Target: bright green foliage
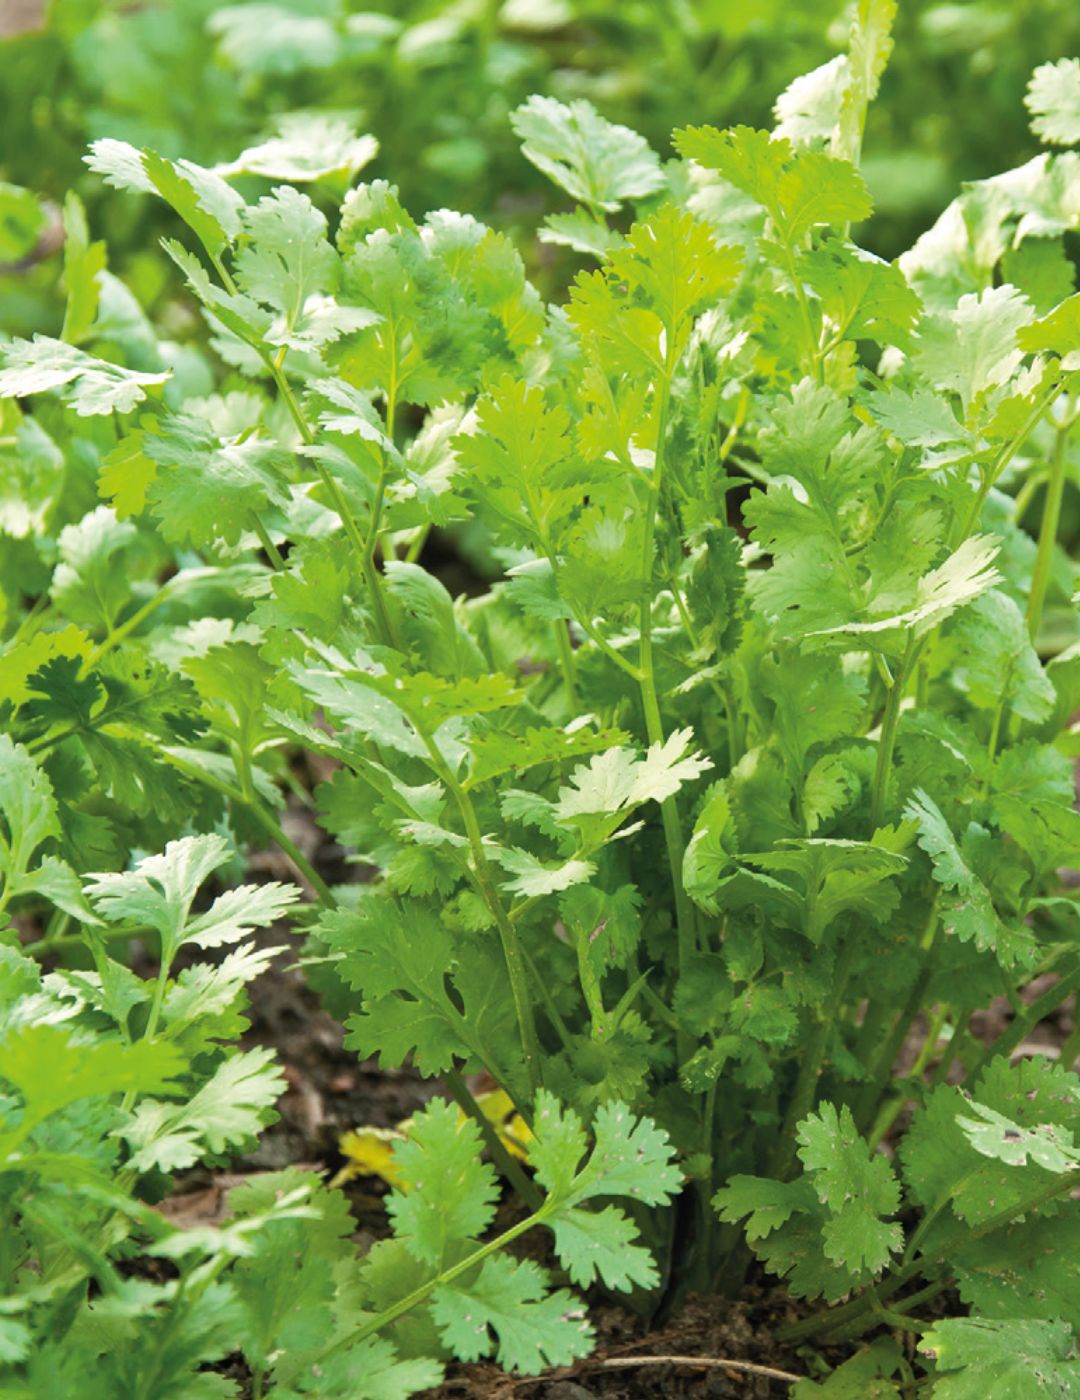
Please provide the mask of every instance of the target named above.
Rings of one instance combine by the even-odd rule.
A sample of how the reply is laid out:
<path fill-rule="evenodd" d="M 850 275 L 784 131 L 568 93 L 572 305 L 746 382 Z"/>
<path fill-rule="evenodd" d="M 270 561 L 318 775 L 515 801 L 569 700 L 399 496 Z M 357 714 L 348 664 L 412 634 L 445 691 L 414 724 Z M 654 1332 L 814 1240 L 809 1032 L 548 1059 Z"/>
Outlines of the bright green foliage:
<path fill-rule="evenodd" d="M 26 396 L 62 388 L 64 400 L 83 416 L 108 414 L 114 411 L 129 412 L 146 397 L 146 387 L 160 385 L 169 377 L 167 373 L 148 373 L 129 370 L 94 357 L 62 342 L 38 335 L 31 341 L 14 341 L 3 349 L 3 366 L 0 370 L 0 397 Z"/>
<path fill-rule="evenodd" d="M 1080 59 L 1066 58 L 1054 63 L 1044 64 L 1035 70 L 1024 101 L 1032 115 L 1032 128 L 1039 137 L 1050 144 L 1068 146 L 1080 143 Z"/>
<path fill-rule="evenodd" d="M 1029 1397 L 1053 1397 L 1065 1400 L 1080 1393 L 1080 1362 L 1073 1354 L 1070 1330 L 1062 1323 L 1032 1319 L 1003 1321 L 957 1318 L 939 1322 L 921 1338 L 920 1350 L 934 1360 L 938 1378 L 932 1392 L 943 1400 L 971 1400 L 991 1393 L 1003 1400 L 1025 1400 Z"/>
<path fill-rule="evenodd" d="M 1067 1387 L 1080 1312 L 1074 1268 L 1046 1263 L 1051 1241 L 1075 1242 L 1080 1086 L 1071 1066 L 1012 1054 L 1080 981 L 1075 900 L 1058 872 L 1080 864 L 1074 785 L 1078 568 L 1064 545 L 1076 507 L 1076 155 L 1059 149 L 966 189 L 907 254 L 887 263 L 858 245 L 880 184 L 860 168 L 866 117 L 892 44 L 893 4 L 859 0 L 846 53 L 786 89 L 775 129 L 684 127 L 674 160 L 579 97 L 531 96 L 512 117 L 526 157 L 574 203 L 539 230 L 557 255 L 426 199 L 423 219 L 388 179 L 359 180 L 376 148 L 341 116 L 295 113 L 193 161 L 141 128 L 96 141 L 88 163 L 145 219 L 169 219 L 164 259 L 106 260 L 96 217 L 67 202 L 62 338 L 16 339 L 0 350 L 0 909 L 0 1111 L 2 1343 L 15 1392 L 65 1395 L 88 1372 L 122 1395 L 228 1395 L 237 1389 L 214 1365 L 239 1350 L 259 1395 L 400 1397 L 436 1383 L 453 1356 L 532 1374 L 587 1354 L 593 1333 L 576 1289 L 641 1290 L 652 1306 L 739 1273 L 738 1231 L 795 1296 L 842 1304 L 789 1330 L 855 1338 L 952 1286 L 971 1316 L 937 1324 L 922 1357 L 883 1344 L 839 1366 L 823 1394 L 894 1394 L 920 1365 L 932 1394 L 986 1394 L 995 1347 Z M 248 987 L 275 951 L 255 935 L 293 907 L 293 887 L 241 883 L 230 852 L 275 843 L 306 881 L 304 966 L 358 1054 L 447 1084 L 395 1143 L 388 1236 L 358 1260 L 343 1198 L 295 1170 L 236 1190 L 224 1224 L 179 1233 L 150 1207 L 173 1173 L 245 1152 L 271 1116 L 284 1080 L 265 1049 L 240 1049 Z M 425 27 L 334 6 L 252 5 L 216 11 L 207 31 L 227 68 L 257 85 L 393 47 L 396 71 L 472 34 L 496 68 L 510 59 L 463 10 Z M 1068 144 L 1074 63 L 1040 69 L 1030 93 L 1039 134 Z M 335 887 L 296 836 L 287 791 L 364 872 Z M 509 1096 L 524 1163 L 483 1127 L 470 1093 L 484 1072 Z M 146 939 L 160 972 L 143 982 L 115 955 L 131 935 Z M 1005 995 L 1013 1023 L 989 1045 L 973 1015 Z M 34 238 L 36 203 L 7 194 L 12 242 Z M 170 1260 L 164 1284 L 116 1267 L 137 1251 Z M 543 1225 L 552 1271 L 510 1246 Z M 501 1178 L 523 1199 L 499 1217 Z"/>
<path fill-rule="evenodd" d="M 748 1177 L 736 1177 L 714 1199 L 722 1219 L 734 1222 L 750 1214 L 747 1235 L 774 1271 L 790 1274 L 793 1291 L 835 1299 L 856 1283 L 879 1274 L 902 1243 L 901 1226 L 882 1218 L 894 1215 L 900 1203 L 900 1188 L 885 1158 L 868 1153 L 847 1107 L 838 1115 L 832 1104 L 824 1104 L 819 1114 L 809 1116 L 800 1124 L 798 1153 L 805 1175 L 796 1183 L 771 1182 Z M 815 1243 L 828 1262 L 812 1257 Z"/>

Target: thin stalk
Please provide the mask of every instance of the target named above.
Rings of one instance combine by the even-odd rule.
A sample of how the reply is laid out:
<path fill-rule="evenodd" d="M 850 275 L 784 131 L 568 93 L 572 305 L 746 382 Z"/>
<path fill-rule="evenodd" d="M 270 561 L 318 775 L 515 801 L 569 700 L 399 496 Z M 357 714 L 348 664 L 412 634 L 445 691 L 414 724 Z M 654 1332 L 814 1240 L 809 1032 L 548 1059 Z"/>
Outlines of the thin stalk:
<path fill-rule="evenodd" d="M 102 657 L 114 648 L 153 614 L 171 595 L 171 590 L 167 582 L 144 604 L 134 613 L 122 623 L 110 630 L 106 636 L 89 655 L 84 662 L 84 668 L 89 669 L 98 663 Z"/>
<path fill-rule="evenodd" d="M 541 1004 L 552 1026 L 565 1049 L 571 1052 L 574 1048 L 573 1039 L 552 995 L 551 990 L 527 948 L 521 944 L 524 960 L 540 999 Z M 516 922 L 512 911 L 511 921 Z"/>
<path fill-rule="evenodd" d="M 1080 1016 L 1074 1011 L 1074 1019 L 1076 1023 L 1073 1030 L 1062 1046 L 1058 1063 L 1067 1070 L 1071 1070 L 1080 1055 Z"/>
<path fill-rule="evenodd" d="M 870 814 L 871 832 L 876 831 L 882 824 L 887 798 L 888 786 L 902 703 L 907 680 L 920 648 L 913 635 L 909 634 L 903 658 L 898 668 L 892 684 L 888 689 L 886 705 L 878 746 L 876 763 L 871 793 Z"/>
<path fill-rule="evenodd" d="M 65 933 L 50 935 L 22 947 L 21 951 L 36 958 L 49 955 L 55 951 L 71 947 L 87 947 L 87 937 L 82 933 Z M 130 927 L 116 928 L 101 928 L 95 930 L 96 936 L 105 941 L 124 941 L 152 935 L 158 937 L 157 931 L 148 925 L 135 925 Z"/>
<path fill-rule="evenodd" d="M 575 665 L 568 624 L 565 619 L 557 619 L 552 625 L 569 706 L 572 710 L 576 703 Z"/>
<path fill-rule="evenodd" d="M 259 516 L 252 512 L 252 525 L 263 549 L 276 572 L 285 568 L 285 561 Z"/>
<path fill-rule="evenodd" d="M 959 546 L 971 533 L 980 518 L 982 508 L 990 491 L 1013 457 L 1020 449 L 1043 415 L 1060 393 L 1060 381 L 1056 381 L 1042 394 L 1016 434 L 999 450 L 990 466 L 983 472 L 980 486 L 952 542 L 954 548 Z"/>
<path fill-rule="evenodd" d="M 1041 521 L 1035 562 L 1026 612 L 1029 634 L 1034 642 L 1040 627 L 1060 520 L 1066 474 L 1066 445 L 1072 422 L 1071 416 L 1067 411 L 1064 423 L 1057 428 L 1050 465 L 1050 473 L 1045 504 Z"/>
<path fill-rule="evenodd" d="M 341 1336 L 322 1353 L 322 1360 L 347 1347 L 354 1346 L 374 1335 L 425 1302 L 437 1288 L 444 1286 L 467 1274 L 485 1260 L 539 1224 L 543 1223 L 555 1208 L 554 1201 L 550 1199 L 525 1219 L 474 1251 L 456 1265 L 423 1284 L 389 1307 L 381 1311 L 360 1327 Z"/>
<path fill-rule="evenodd" d="M 807 356 L 811 364 L 814 377 L 818 383 L 823 382 L 823 357 L 819 349 L 817 337 L 814 330 L 809 304 L 803 284 L 799 274 L 794 250 L 788 241 L 784 240 L 781 245 L 783 250 L 788 271 L 799 308 Z"/>
<path fill-rule="evenodd" d="M 990 771 L 996 758 L 1002 723 L 1006 708 L 1006 702 L 1003 696 L 995 707 L 989 736 L 987 744 L 987 771 L 980 788 L 984 794 L 988 787 L 991 775 Z"/>
<path fill-rule="evenodd" d="M 642 555 L 643 593 L 640 608 L 639 684 L 649 745 L 663 745 L 665 737 L 655 682 L 652 642 L 652 582 L 656 522 L 662 495 L 670 391 L 671 367 L 665 367 L 659 390 L 654 466 L 646 515 Z M 682 828 L 675 796 L 668 796 L 661 804 L 661 818 L 675 902 L 678 965 L 681 973 L 696 950 L 696 924 L 694 907 L 686 892 L 683 880 L 684 849 Z M 692 1038 L 683 1030 L 677 1036 L 677 1051 L 680 1063 L 689 1058 L 694 1048 Z"/>
<path fill-rule="evenodd" d="M 890 1079 L 893 1067 L 915 1019 L 922 1009 L 922 1000 L 933 971 L 928 965 L 921 972 L 903 1009 L 897 1018 L 890 1033 L 882 1045 L 870 1068 L 870 1079 L 862 1088 L 855 1105 L 854 1115 L 856 1123 L 861 1126 L 867 1123 L 879 1104 L 883 1093 Z"/>
<path fill-rule="evenodd" d="M 790 1168 L 795 1154 L 797 1126 L 813 1108 L 819 1079 L 826 1053 L 829 1035 L 835 1024 L 845 995 L 855 954 L 855 940 L 852 936 L 847 942 L 838 959 L 834 974 L 833 993 L 826 1005 L 820 1008 L 820 1013 L 806 1040 L 798 1074 L 767 1174 L 772 1177 L 785 1177 Z"/>
<path fill-rule="evenodd" d="M 1010 1055 L 1026 1038 L 1035 1027 L 1080 987 L 1080 966 L 1065 975 L 1046 992 L 1015 1016 L 1008 1029 L 991 1044 L 971 1069 L 969 1078 L 974 1079 L 990 1061 L 1004 1055 Z"/>
<path fill-rule="evenodd" d="M 913 1323 L 906 1315 L 936 1297 L 948 1287 L 951 1281 L 949 1275 L 928 1284 L 921 1289 L 898 1302 L 887 1309 L 881 1308 L 879 1291 L 879 1308 L 875 1310 L 875 1315 L 861 1322 L 834 1331 L 830 1329 L 827 1335 L 829 1345 L 835 1345 L 857 1336 L 878 1321 L 883 1320 L 888 1325 L 915 1331 L 923 1331 L 925 1325 L 917 1322 Z"/>
<path fill-rule="evenodd" d="M 460 784 L 431 738 L 421 726 L 416 728 L 429 753 L 434 769 L 454 798 L 464 825 L 471 853 L 477 887 L 496 923 L 510 982 L 519 1028 L 531 1103 L 540 1085 L 539 1048 L 522 944 L 498 892 L 485 851 L 477 814 L 470 796 Z"/>
<path fill-rule="evenodd" d="M 543 1195 L 502 1142 L 494 1126 L 484 1114 L 459 1071 L 452 1070 L 443 1075 L 443 1079 L 451 1095 L 462 1110 L 477 1126 L 497 1168 L 527 1205 L 535 1211 L 543 1204 Z"/>
<path fill-rule="evenodd" d="M 963 1052 L 968 1048 L 968 1042 L 973 1041 L 970 1029 L 970 1013 L 960 1024 L 956 1026 L 931 1079 L 932 1087 L 947 1082 L 949 1072 L 957 1058 L 964 1064 Z"/>
<path fill-rule="evenodd" d="M 340 518 L 347 537 L 361 565 L 374 607 L 377 628 L 384 643 L 402 649 L 400 639 L 396 635 L 387 605 L 381 577 L 369 556 L 365 539 L 361 536 L 351 511 L 335 478 L 317 458 L 311 458 L 313 464 L 337 514 Z M 267 362 L 279 394 L 304 443 L 311 447 L 316 441 L 316 436 L 299 405 L 281 365 L 275 359 Z"/>
<path fill-rule="evenodd" d="M 264 805 L 254 791 L 249 798 L 238 788 L 205 772 L 177 755 L 165 751 L 164 758 L 180 771 L 218 792 L 232 802 L 245 807 L 256 821 L 281 849 L 316 893 L 320 903 L 332 908 L 336 901 L 330 888 Z"/>

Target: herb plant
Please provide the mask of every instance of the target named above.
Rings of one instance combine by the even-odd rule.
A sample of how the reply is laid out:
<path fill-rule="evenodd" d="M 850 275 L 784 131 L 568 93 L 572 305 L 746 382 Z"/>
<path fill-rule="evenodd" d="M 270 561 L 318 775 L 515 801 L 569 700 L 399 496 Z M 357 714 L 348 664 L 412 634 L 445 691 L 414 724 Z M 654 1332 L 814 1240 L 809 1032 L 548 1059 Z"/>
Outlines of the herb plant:
<path fill-rule="evenodd" d="M 241 1351 L 258 1395 L 403 1396 L 433 1384 L 450 1355 L 530 1372 L 583 1355 L 591 1329 L 565 1282 L 675 1301 L 687 1288 L 739 1290 L 754 1259 L 805 1305 L 785 1338 L 852 1343 L 881 1328 L 922 1337 L 916 1361 L 882 1336 L 824 1381 L 829 1395 L 1078 1395 L 1078 1035 L 1057 1059 L 1024 1053 L 1027 1035 L 1080 988 L 1076 900 L 1059 873 L 1080 857 L 1073 769 L 1080 688 L 1077 567 L 1057 545 L 1080 411 L 1080 303 L 1069 239 L 1080 223 L 1080 60 L 1038 68 L 1026 104 L 1047 151 L 1016 170 L 970 186 L 895 264 L 852 240 L 873 207 L 859 164 L 866 118 L 890 50 L 891 4 L 861 0 L 844 62 L 800 80 L 778 102 L 779 129 L 683 127 L 672 162 L 586 104 L 533 96 L 512 118 L 524 153 L 570 200 L 538 233 L 583 261 L 564 304 L 545 305 L 510 237 L 446 209 L 416 220 L 382 179 L 351 187 L 333 220 L 296 185 L 326 173 L 311 129 L 216 171 L 105 138 L 87 161 L 113 187 L 165 202 L 188 232 L 163 244 L 202 313 L 206 337 L 178 345 L 147 322 L 68 200 L 64 336 L 14 340 L 3 349 L 6 650 L 0 663 L 3 909 L 22 915 L 28 946 L 7 935 L 3 1039 L 6 1358 L 12 1395 L 67 1394 L 93 1357 L 125 1396 L 235 1394 L 212 1364 Z M 278 1079 L 264 1055 L 228 1050 L 265 951 L 246 945 L 171 975 L 178 948 L 232 946 L 285 911 L 295 891 L 241 886 L 193 915 L 196 890 L 226 859 L 225 829 L 240 842 L 276 841 L 307 885 L 306 963 L 357 1053 L 440 1080 L 449 1094 L 415 1119 L 394 1155 L 393 1236 L 357 1262 L 341 1196 L 297 1172 L 239 1189 L 221 1229 L 174 1232 L 145 1203 L 168 1173 L 225 1153 L 266 1121 Z M 330 761 L 313 797 L 321 821 L 371 877 L 332 887 L 288 836 L 280 811 L 298 752 Z M 529 1130 L 524 1167 L 476 1104 L 471 1076 L 485 1069 Z M 109 925 L 154 931 L 162 970 L 147 987 L 108 952 Z M 456 600 L 427 563 L 432 539 L 450 540 L 488 586 Z M 167 1284 L 119 1276 L 114 1260 L 136 1247 L 174 1262 Z M 558 1277 L 505 1247 L 545 1224 Z M 500 1173 L 528 1213 L 489 1239 Z M 85 946 L 94 969 L 38 974 L 35 956 Z M 974 1017 L 1002 997 L 1012 1020 L 987 1044 Z M 274 187 L 247 199 L 250 171 Z"/>

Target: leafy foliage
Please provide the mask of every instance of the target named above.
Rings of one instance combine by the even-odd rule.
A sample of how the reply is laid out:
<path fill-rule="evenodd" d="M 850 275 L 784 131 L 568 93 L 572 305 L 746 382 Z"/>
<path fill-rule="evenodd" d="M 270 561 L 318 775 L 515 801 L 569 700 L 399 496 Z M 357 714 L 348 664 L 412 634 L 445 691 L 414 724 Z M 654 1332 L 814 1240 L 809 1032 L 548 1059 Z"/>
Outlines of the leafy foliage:
<path fill-rule="evenodd" d="M 0 1347 L 14 1393 L 65 1395 L 88 1372 L 120 1394 L 228 1395 L 236 1389 L 214 1365 L 239 1350 L 258 1394 L 401 1397 L 437 1383 L 451 1356 L 530 1374 L 586 1355 L 593 1335 L 578 1289 L 704 1288 L 741 1261 L 733 1225 L 795 1296 L 841 1304 L 788 1329 L 856 1337 L 951 1285 L 970 1315 L 917 1326 L 931 1394 L 985 1394 L 990 1383 L 1070 1395 L 1080 1314 L 1074 1269 L 1047 1265 L 1045 1249 L 1075 1235 L 1080 1085 L 1070 1065 L 1012 1055 L 1080 981 L 1075 900 L 1059 872 L 1076 864 L 1077 564 L 1058 543 L 1075 509 L 1076 352 L 1074 59 L 1037 69 L 1027 100 L 1036 133 L 1056 147 L 1009 173 L 974 183 L 896 263 L 856 244 L 875 201 L 862 135 L 892 44 L 893 4 L 860 0 L 844 54 L 785 90 L 774 130 L 690 125 L 675 133 L 676 160 L 578 94 L 528 96 L 509 119 L 528 161 L 574 203 L 544 222 L 538 238 L 587 263 L 552 304 L 533 283 L 534 249 L 447 207 L 414 218 L 402 189 L 366 174 L 377 148 L 342 116 L 296 112 L 195 162 L 134 128 L 95 140 L 87 174 L 172 222 L 154 287 L 142 262 L 115 278 L 81 203 L 68 201 L 61 336 L 16 337 L 0 349 L 4 479 L 0 487 L 0 1212 Z M 255 935 L 290 912 L 298 889 L 240 882 L 232 851 L 275 842 L 306 883 L 304 965 L 359 1056 L 445 1078 L 456 1104 L 437 1097 L 360 1161 L 388 1181 L 390 1234 L 358 1260 L 344 1197 L 297 1169 L 236 1187 L 222 1224 L 181 1231 L 150 1207 L 174 1173 L 244 1152 L 270 1118 L 284 1081 L 267 1050 L 240 1048 L 248 987 L 275 951 Z M 327 7 L 249 4 L 214 12 L 208 30 L 228 66 L 258 84 L 389 50 L 402 73 L 434 39 L 429 27 Z M 822 1393 L 897 1393 L 915 1363 L 884 1343 L 839 1366 Z M 332 886 L 293 837 L 286 800 L 306 803 L 364 878 Z M 20 257 L 45 217 L 34 199 L 2 190 L 5 236 Z M 134 935 L 150 940 L 160 971 L 143 982 L 114 954 Z M 1004 993 L 1014 1019 L 986 1045 L 973 1014 Z M 135 1250 L 169 1261 L 157 1282 L 118 1267 Z M 472 1093 L 483 1071 L 505 1097 L 496 1123 Z M 543 1226 L 550 1268 L 510 1247 Z M 465 592 L 437 562 L 450 547 L 471 572 Z M 498 1220 L 502 1175 L 527 1209 Z"/>

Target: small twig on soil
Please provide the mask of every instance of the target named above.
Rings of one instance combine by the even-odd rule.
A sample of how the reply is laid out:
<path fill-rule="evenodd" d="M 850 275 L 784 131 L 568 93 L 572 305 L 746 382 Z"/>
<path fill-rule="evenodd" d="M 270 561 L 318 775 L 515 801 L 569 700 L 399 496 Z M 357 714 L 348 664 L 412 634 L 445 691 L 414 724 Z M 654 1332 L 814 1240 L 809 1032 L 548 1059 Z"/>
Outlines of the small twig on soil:
<path fill-rule="evenodd" d="M 602 1359 L 567 1369 L 557 1378 L 574 1376 L 615 1369 L 628 1369 L 666 1364 L 698 1367 L 708 1369 L 727 1369 L 788 1382 L 797 1382 L 805 1378 L 799 1375 L 766 1365 L 719 1357 L 671 1354 L 673 1355 L 648 1355 L 640 1357 L 622 1357 Z M 517 1379 L 512 1383 L 515 1390 L 524 1386 L 552 1380 L 552 1373 L 546 1375 Z"/>
<path fill-rule="evenodd" d="M 724 1368 L 791 1382 L 797 1382 L 805 1377 L 773 1367 L 744 1361 L 714 1357 L 679 1355 L 660 1355 L 656 1356 L 613 1358 L 599 1361 L 582 1369 L 591 1370 L 626 1368 L 664 1364 L 696 1366 L 709 1369 Z"/>

